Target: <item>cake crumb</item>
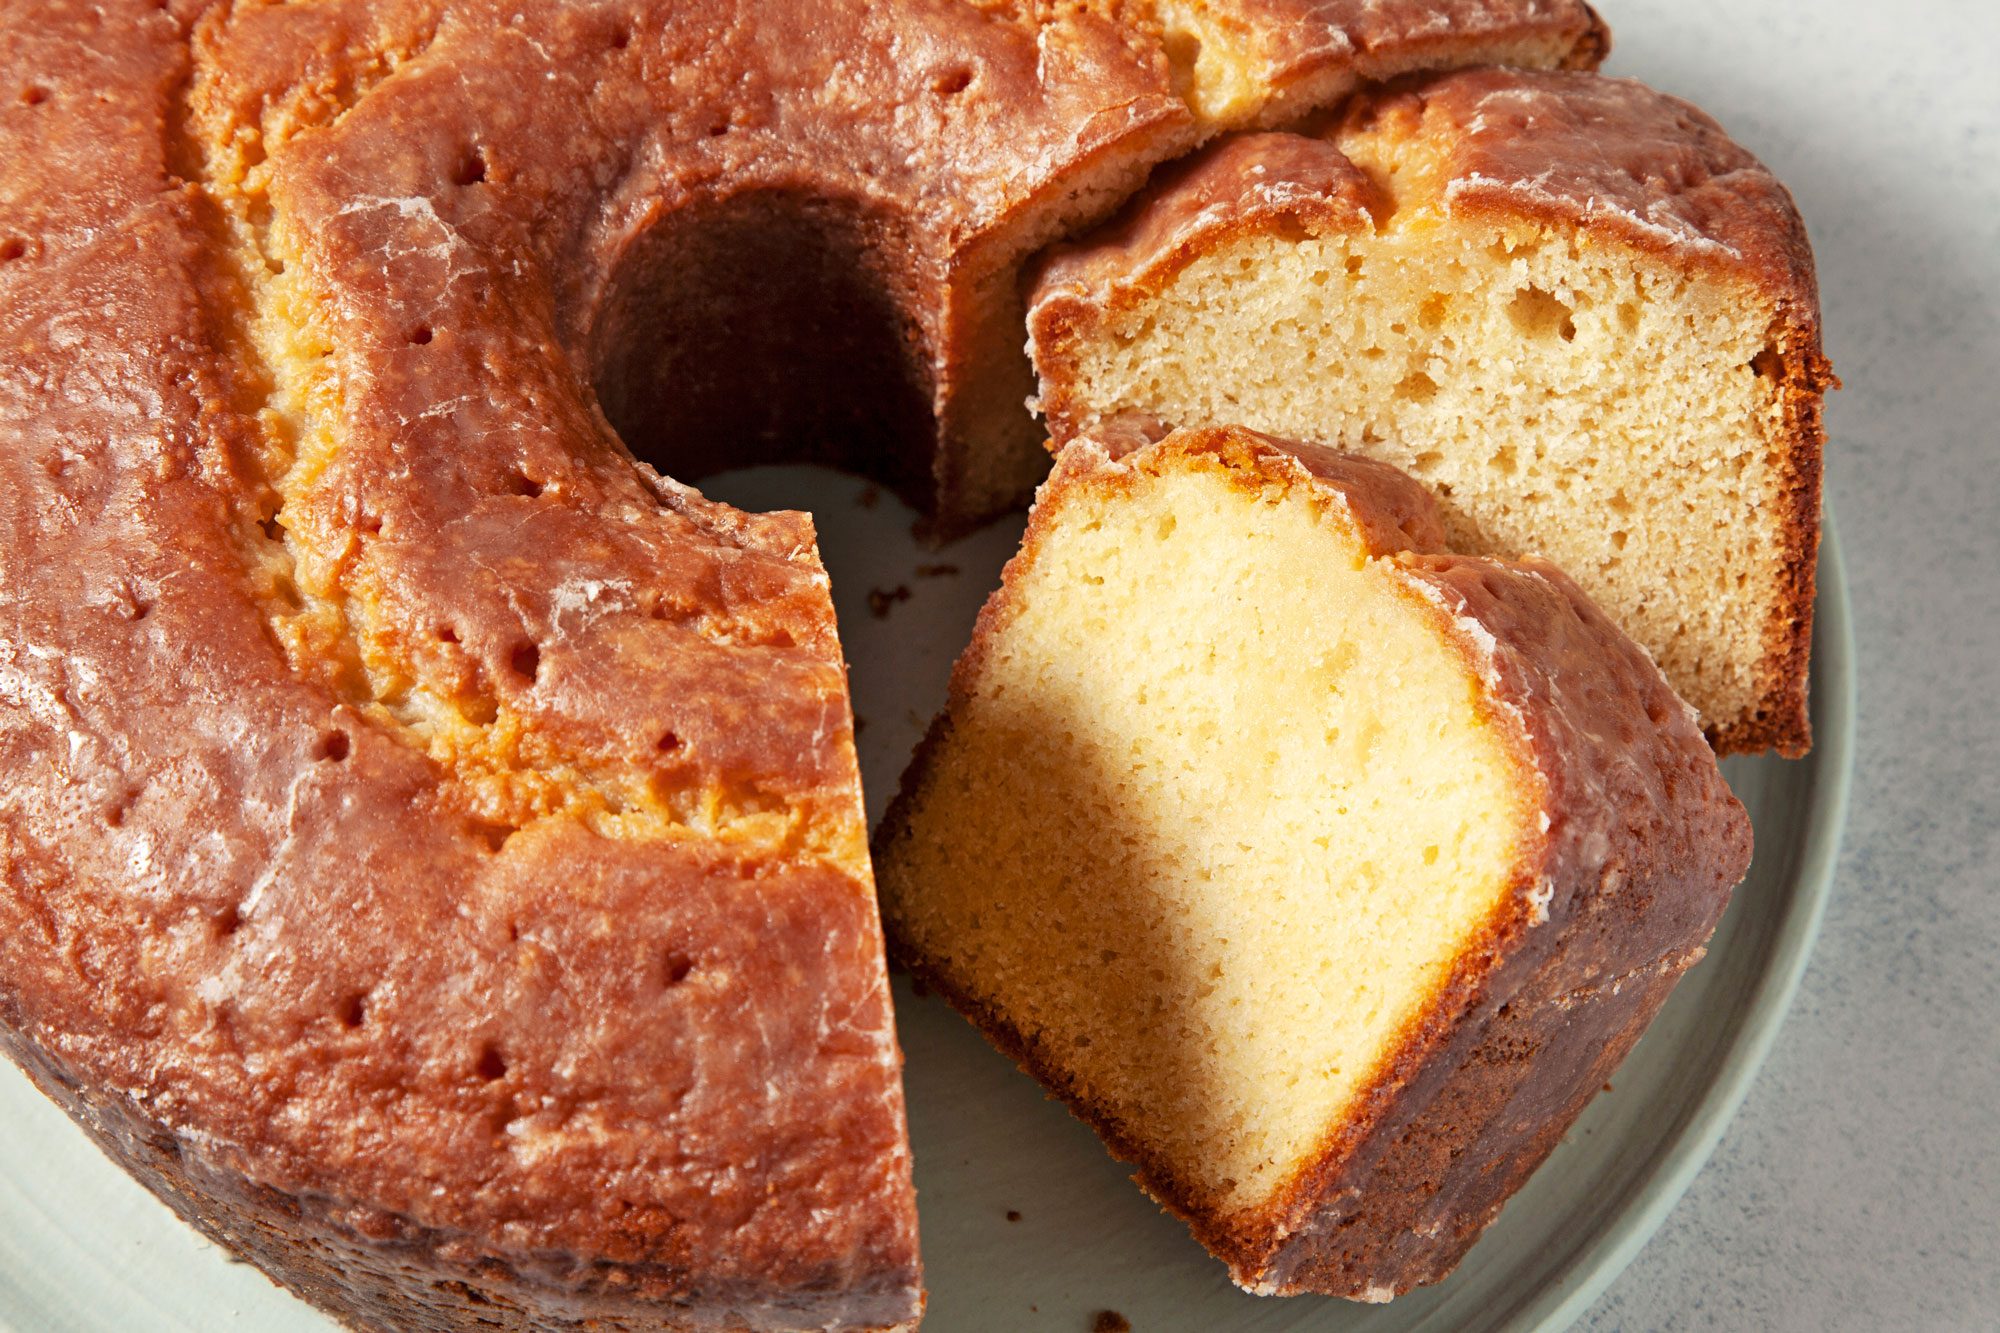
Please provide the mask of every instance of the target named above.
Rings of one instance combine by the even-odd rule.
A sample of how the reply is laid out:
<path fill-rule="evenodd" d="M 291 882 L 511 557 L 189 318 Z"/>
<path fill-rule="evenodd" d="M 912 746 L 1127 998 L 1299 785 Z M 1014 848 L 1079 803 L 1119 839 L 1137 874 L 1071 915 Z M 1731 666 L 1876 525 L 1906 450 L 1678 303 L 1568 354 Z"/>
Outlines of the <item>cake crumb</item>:
<path fill-rule="evenodd" d="M 1005 1212 L 1006 1220 L 1011 1223 L 1019 1223 L 1022 1219 L 1022 1215 L 1018 1210 L 1010 1209 Z"/>
<path fill-rule="evenodd" d="M 889 589 L 875 588 L 870 590 L 867 596 L 868 605 L 872 615 L 878 619 L 886 618 L 892 605 L 899 602 L 908 600 L 912 594 L 907 584 L 899 584 Z"/>
<path fill-rule="evenodd" d="M 950 563 L 929 563 L 918 565 L 915 570 L 916 576 L 922 578 L 944 577 L 957 575 L 960 571 L 957 565 Z"/>
<path fill-rule="evenodd" d="M 1132 1326 L 1129 1320 L 1119 1312 L 1112 1310 L 1102 1310 L 1095 1315 L 1091 1327 L 1093 1333 L 1131 1333 Z"/>

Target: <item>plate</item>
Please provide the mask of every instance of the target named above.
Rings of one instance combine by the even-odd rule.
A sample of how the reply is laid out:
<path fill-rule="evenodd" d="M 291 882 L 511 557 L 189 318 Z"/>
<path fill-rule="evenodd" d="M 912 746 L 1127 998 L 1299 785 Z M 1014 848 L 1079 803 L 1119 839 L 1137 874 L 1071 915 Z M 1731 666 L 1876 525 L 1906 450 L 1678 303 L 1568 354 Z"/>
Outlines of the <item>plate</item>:
<path fill-rule="evenodd" d="M 1771 1044 L 1805 965 L 1831 884 L 1847 793 L 1855 713 L 1848 608 L 1830 515 L 1821 556 L 1812 706 L 1817 745 L 1805 760 L 1731 759 L 1723 769 L 1754 818 L 1756 859 L 1701 964 L 1691 971 L 1614 1081 L 1446 1283 L 1377 1307 L 1319 1298 L 1263 1299 L 1239 1293 L 1181 1227 L 1141 1195 L 1093 1136 L 938 1000 L 896 984 L 930 1300 L 927 1331 L 1086 1330 L 1101 1311 L 1121 1313 L 1136 1330 L 1363 1331 L 1563 1328 L 1582 1312 L 1646 1242 L 1710 1154 Z M 110 1163 L 16 1071 L 0 1061 L 0 1324 L 35 1333 L 244 1329 L 325 1333 L 333 1324 L 198 1236 Z M 765 468 L 710 479 L 706 493 L 751 508 L 799 507 L 815 511 L 847 647 L 871 817 L 879 818 L 919 733 L 942 698 L 949 667 L 1021 530 L 1017 517 L 937 551 L 911 538 L 912 513 L 862 480 L 811 468 Z"/>

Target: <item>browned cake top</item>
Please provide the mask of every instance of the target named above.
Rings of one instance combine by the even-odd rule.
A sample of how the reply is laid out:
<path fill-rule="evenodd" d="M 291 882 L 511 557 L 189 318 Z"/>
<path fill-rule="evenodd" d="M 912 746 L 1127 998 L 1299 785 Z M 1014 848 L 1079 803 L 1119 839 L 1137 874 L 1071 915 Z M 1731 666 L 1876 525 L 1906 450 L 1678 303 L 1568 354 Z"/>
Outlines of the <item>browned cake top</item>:
<path fill-rule="evenodd" d="M 1379 198 L 1371 179 L 1330 142 L 1294 133 L 1254 133 L 1228 138 L 1158 172 L 1148 190 L 1111 224 L 1081 243 L 1052 248 L 1036 275 L 1032 300 L 1036 309 L 1060 303 L 1067 309 L 1097 309 L 1114 304 L 1116 293 L 1157 289 L 1185 264 L 1230 235 L 1252 230 L 1280 218 L 1313 232 L 1366 230 Z"/>
<path fill-rule="evenodd" d="M 1342 117 L 1320 135 L 1260 134 L 1225 140 L 1172 167 L 1117 223 L 1082 246 L 1055 249 L 1038 277 L 1037 301 L 1082 294 L 1100 303 L 1114 288 L 1155 286 L 1193 256 L 1225 236 L 1283 216 L 1312 231 L 1363 230 L 1385 208 L 1435 208 L 1449 215 L 1488 213 L 1501 219 L 1540 218 L 1601 230 L 1627 243 L 1694 263 L 1720 263 L 1774 285 L 1781 298 L 1797 298 L 1801 319 L 1814 316 L 1812 258 L 1798 214 L 1784 186 L 1710 118 L 1687 103 L 1629 80 L 1565 71 L 1475 69 L 1415 78 L 1356 98 Z M 1351 160 L 1347 151 L 1364 138 L 1372 157 L 1397 167 L 1394 179 Z"/>
<path fill-rule="evenodd" d="M 322 90 L 313 52 L 362 39 L 332 6 L 207 21 L 196 68 L 168 15 L 108 23 L 81 11 L 41 16 L 15 66 L 41 94 L 11 108 L 8 231 L 24 251 L 5 271 L 4 485 L 0 845 L 0 1015 L 45 1080 L 88 1084 L 112 1134 L 134 1113 L 214 1174 L 298 1196 L 305 1230 L 397 1241 L 470 1276 L 492 1257 L 603 1312 L 636 1297 L 692 1296 L 752 1311 L 776 1292 L 834 1289 L 857 1318 L 889 1323 L 910 1313 L 917 1263 L 895 1046 L 870 892 L 842 666 L 808 520 L 736 515 L 634 467 L 606 430 L 555 329 L 554 257 L 598 212 L 611 144 L 574 128 L 591 75 L 576 47 L 614 34 L 545 15 L 546 29 L 464 20 L 463 71 L 413 55 L 340 121 L 265 145 L 255 126 L 309 119 L 297 94 L 245 93 L 267 69 Z M 535 41 L 576 54 L 578 83 L 527 99 Z M 235 189 L 224 138 L 269 165 L 269 192 Z M 281 265 L 304 280 L 283 311 L 257 292 Z M 471 153 L 485 154 L 486 180 L 464 182 Z"/>
<path fill-rule="evenodd" d="M 895 1048 L 879 953 L 842 664 L 809 519 L 731 511 L 633 462 L 598 406 L 659 369 L 630 350 L 711 316 L 682 280 L 704 245 L 819 265 L 891 310 L 944 384 L 955 366 L 943 277 L 1034 207 L 1060 226 L 1077 173 L 1118 152 L 1142 166 L 1199 134 L 1153 20 L 928 1 L 589 7 L 550 3 L 78 4 L 8 20 L 0 234 L 0 1038 L 125 1156 L 268 1265 L 308 1284 L 315 1235 L 398 1240 L 402 1258 L 348 1254 L 318 1293 L 358 1317 L 425 1327 L 457 1317 L 366 1304 L 400 1289 L 409 1257 L 502 1285 L 510 1270 L 571 1291 L 579 1312 L 619 1316 L 636 1297 L 753 1311 L 783 1292 L 850 1292 L 811 1317 L 894 1322 L 913 1310 L 917 1260 Z M 728 462 L 674 418 L 642 450 L 674 469 Z M 1473 6 L 1581 43 L 1580 5 Z M 842 311 L 798 310 L 805 338 L 840 337 Z M 811 445 L 745 439 L 745 456 L 811 455 Z M 231 1210 L 293 1220 L 251 1237 Z"/>
<path fill-rule="evenodd" d="M 1429 0 L 1424 4 L 1393 0 L 1196 0 L 1145 6 L 1165 28 L 1164 41 L 1179 88 L 1206 123 L 1220 130 L 1276 126 L 1329 103 L 1364 80 L 1380 81 L 1416 69 L 1478 63 L 1538 67 L 1595 68 L 1608 52 L 1611 37 L 1596 13 L 1581 0 Z M 1483 58 L 1469 61 L 1459 54 L 1477 45 Z"/>
<path fill-rule="evenodd" d="M 1814 290 L 1810 249 L 1791 196 L 1771 173 L 1703 111 L 1635 81 L 1576 73 L 1472 70 L 1390 92 L 1350 111 L 1342 135 L 1367 127 L 1386 139 L 1409 138 L 1443 150 L 1440 201 L 1449 212 L 1494 208 L 1513 214 L 1541 214 L 1602 229 L 1641 248 L 1729 264 L 1764 277 L 1786 296 L 1810 295 Z"/>

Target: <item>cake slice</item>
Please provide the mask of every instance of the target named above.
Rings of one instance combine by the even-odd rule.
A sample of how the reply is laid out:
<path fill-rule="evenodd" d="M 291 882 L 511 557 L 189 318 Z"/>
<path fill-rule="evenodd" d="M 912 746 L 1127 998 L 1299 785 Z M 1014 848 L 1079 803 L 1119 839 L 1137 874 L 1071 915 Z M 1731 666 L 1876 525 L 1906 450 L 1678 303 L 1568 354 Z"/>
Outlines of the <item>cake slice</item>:
<path fill-rule="evenodd" d="M 1440 554 L 1440 517 L 1422 487 L 1385 465 L 1231 429 L 1072 442 L 1057 465 L 878 841 L 878 875 L 893 952 L 1088 1121 L 1247 1290 L 1383 1299 L 1446 1274 L 1605 1081 L 1707 940 L 1750 856 L 1750 827 L 1692 717 L 1650 660 L 1550 564 Z"/>
<path fill-rule="evenodd" d="M 1784 187 L 1699 110 L 1633 82 L 1580 73 L 1480 69 L 1366 91 L 1322 134 L 1256 134 L 1224 141 L 1170 173 L 1107 231 L 1050 259 L 1031 297 L 1032 349 L 1049 426 L 1058 444 L 1122 413 L 1173 426 L 1227 421 L 1359 451 L 1412 471 L 1439 497 L 1451 547 L 1480 554 L 1543 554 L 1560 565 L 1656 658 L 1721 752 L 1807 748 L 1806 691 L 1822 450 L 1821 397 L 1832 376 L 1821 351 L 1815 278 L 1803 226 Z"/>

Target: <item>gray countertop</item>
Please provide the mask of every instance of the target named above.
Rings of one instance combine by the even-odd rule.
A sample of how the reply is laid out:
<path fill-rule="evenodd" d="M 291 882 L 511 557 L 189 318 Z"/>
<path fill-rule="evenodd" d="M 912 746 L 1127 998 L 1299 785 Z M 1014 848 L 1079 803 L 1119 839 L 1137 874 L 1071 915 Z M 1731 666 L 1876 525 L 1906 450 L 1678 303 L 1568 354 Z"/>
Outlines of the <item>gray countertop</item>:
<path fill-rule="evenodd" d="M 1702 105 L 1775 170 L 1796 195 L 1816 249 L 1829 353 L 1846 387 L 1830 399 L 1827 492 L 1841 531 L 1853 604 L 1859 690 L 1855 785 L 1834 897 L 1810 969 L 1768 1063 L 1712 1160 L 1653 1241 L 1579 1324 L 1579 1330 L 2000 1328 L 2000 831 L 2000 243 L 2000 7 L 1989 3 L 1730 3 L 1726 0 L 1600 0 L 1617 44 L 1607 72 L 1637 77 Z"/>

